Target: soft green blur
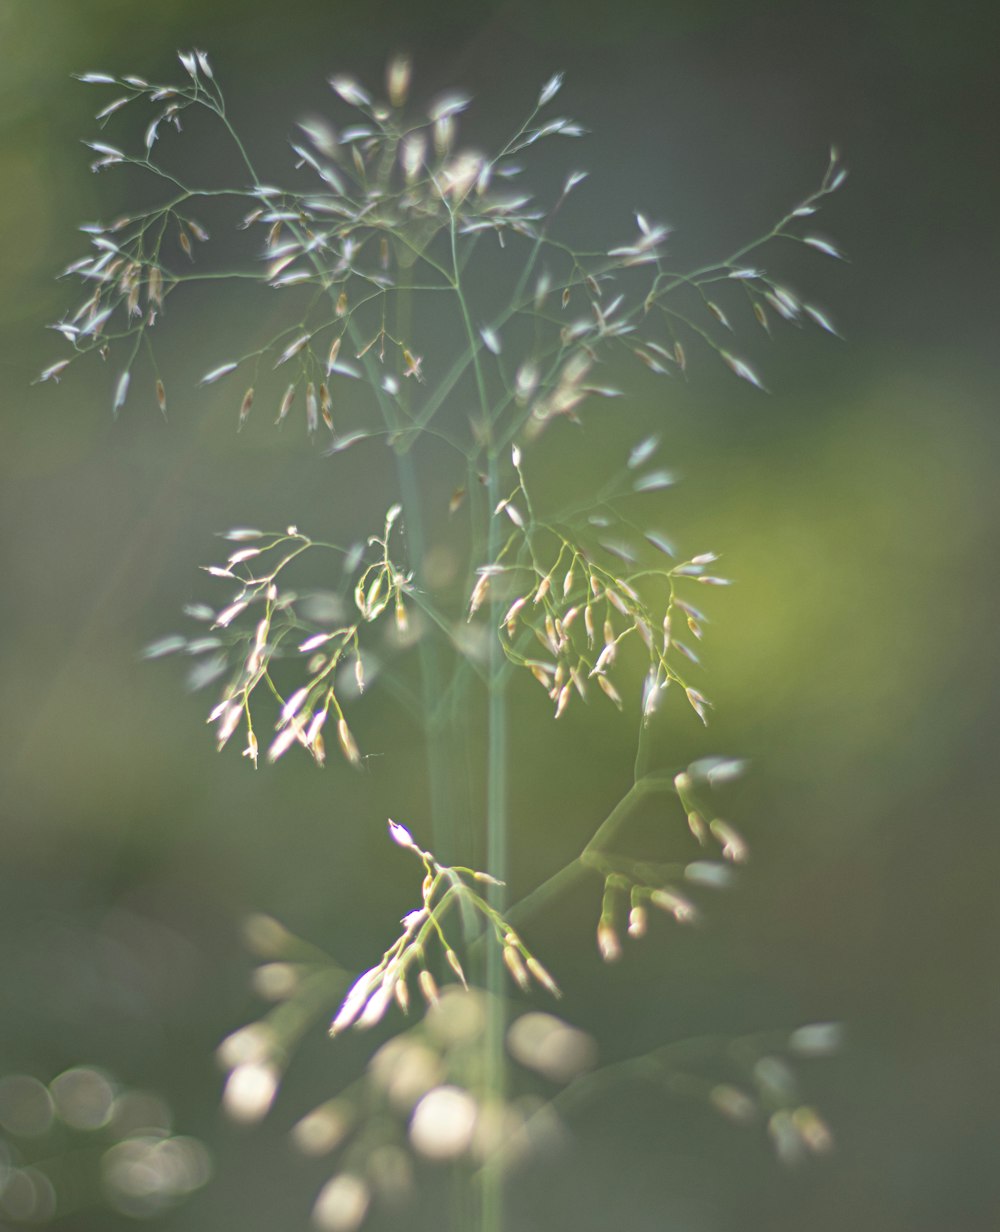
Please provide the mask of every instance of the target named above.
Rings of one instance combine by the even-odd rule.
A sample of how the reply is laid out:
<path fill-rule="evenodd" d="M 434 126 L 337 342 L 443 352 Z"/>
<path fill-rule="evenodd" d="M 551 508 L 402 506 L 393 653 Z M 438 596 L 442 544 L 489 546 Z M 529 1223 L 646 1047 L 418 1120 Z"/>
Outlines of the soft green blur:
<path fill-rule="evenodd" d="M 120 211 L 123 180 L 91 176 L 84 147 L 107 92 L 70 80 L 73 70 L 174 74 L 176 47 L 205 46 L 266 166 L 281 168 L 291 123 L 330 106 L 327 74 L 344 70 L 376 82 L 389 51 L 411 49 L 421 96 L 457 85 L 477 97 L 464 128 L 488 143 L 515 122 L 552 70 L 567 70 L 562 107 L 593 131 L 552 174 L 580 165 L 593 174 L 565 224 L 587 243 L 620 241 L 636 208 L 676 226 L 678 260 L 693 263 L 754 236 L 817 182 L 833 139 L 852 175 L 820 220 L 851 263 L 799 256 L 792 277 L 828 310 L 848 341 L 793 330 L 743 348 L 775 392 L 764 397 L 700 353 L 685 385 L 637 379 L 635 406 L 596 406 L 580 432 L 558 424 L 538 452 L 554 491 L 593 475 L 648 430 L 663 434 L 665 459 L 685 480 L 663 496 L 661 526 L 692 552 L 718 550 L 737 586 L 707 594 L 706 688 L 717 707 L 707 735 L 678 703 L 658 730 L 656 756 L 670 766 L 715 751 L 751 758 L 753 772 L 723 798 L 754 852 L 747 874 L 698 932 L 659 926 L 615 968 L 601 966 L 594 945 L 598 884 L 546 909 L 530 936 L 567 987 L 560 1012 L 593 1032 L 609 1061 L 685 1036 L 844 1020 L 848 1045 L 838 1057 L 802 1067 L 806 1092 L 834 1127 L 836 1154 L 791 1171 L 777 1163 L 761 1132 L 738 1130 L 702 1106 L 633 1086 L 601 1099 L 579 1118 L 573 1149 L 518 1172 L 509 1197 L 511 1232 L 626 1226 L 636 1232 L 983 1232 L 996 1226 L 998 848 L 991 730 L 996 719 L 995 397 L 996 6 L 972 3 L 947 17 L 929 3 L 622 3 L 369 0 L 136 4 L 127 0 L 6 0 L 0 4 L 0 332 L 3 370 L 0 810 L 0 1072 L 51 1076 L 86 1061 L 169 1098 L 179 1132 L 200 1136 L 214 1153 L 215 1180 L 161 1225 L 186 1232 L 301 1228 L 327 1167 L 294 1157 L 284 1133 L 296 1116 L 352 1079 L 367 1045 L 310 1036 L 267 1123 L 241 1132 L 220 1118 L 214 1046 L 258 1011 L 238 930 L 247 912 L 264 910 L 358 969 L 378 956 L 418 890 L 412 866 L 384 840 L 384 817 L 426 821 L 420 738 L 376 687 L 356 711 L 359 742 L 384 754 L 366 777 L 291 759 L 255 774 L 234 749 L 217 756 L 204 719 L 210 699 L 185 693 L 176 662 L 139 663 L 141 646 L 178 626 L 181 605 L 215 596 L 198 568 L 221 555 L 214 531 L 249 522 L 348 537 L 374 526 L 394 496 L 392 466 L 377 444 L 331 459 L 261 420 L 235 435 L 239 390 L 195 387 L 196 376 L 224 358 L 249 309 L 232 294 L 192 296 L 167 324 L 158 358 L 168 383 L 169 419 L 137 382 L 117 424 L 110 419 L 114 372 L 81 365 L 58 387 L 28 383 L 66 348 L 46 329 L 77 292 L 52 276 L 84 250 L 76 223 Z M 633 727 L 570 712 L 556 729 L 538 687 L 521 681 L 513 691 L 513 894 L 572 858 L 629 784 Z M 441 1178 L 429 1177 L 418 1210 L 371 1226 L 445 1227 Z M 440 520 L 458 476 L 423 457 Z M 118 1227 L 103 1211 L 63 1221 L 74 1230 Z"/>

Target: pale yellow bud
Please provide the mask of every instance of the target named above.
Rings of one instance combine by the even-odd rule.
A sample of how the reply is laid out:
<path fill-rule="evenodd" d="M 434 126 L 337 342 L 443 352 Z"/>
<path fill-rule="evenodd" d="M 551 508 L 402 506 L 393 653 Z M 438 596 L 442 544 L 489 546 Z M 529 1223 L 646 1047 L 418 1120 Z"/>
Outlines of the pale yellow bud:
<path fill-rule="evenodd" d="M 618 935 L 611 922 L 602 917 L 598 925 L 597 934 L 597 942 L 600 955 L 605 962 L 615 962 L 621 957 L 622 951 L 621 943 Z"/>
<path fill-rule="evenodd" d="M 346 759 L 353 765 L 358 765 L 362 759 L 358 747 L 345 719 L 340 718 L 337 725 L 337 733 L 341 749 Z"/>
<path fill-rule="evenodd" d="M 418 978 L 419 988 L 425 1000 L 429 1005 L 433 1005 L 437 1003 L 439 999 L 439 993 L 436 981 L 428 969 L 422 969 Z"/>

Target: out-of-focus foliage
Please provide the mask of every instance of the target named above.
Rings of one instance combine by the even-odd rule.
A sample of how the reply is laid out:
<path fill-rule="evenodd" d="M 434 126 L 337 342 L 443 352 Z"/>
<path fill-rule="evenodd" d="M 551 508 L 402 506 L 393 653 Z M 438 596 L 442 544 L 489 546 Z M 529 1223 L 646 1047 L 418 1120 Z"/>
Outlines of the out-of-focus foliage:
<path fill-rule="evenodd" d="M 207 1182 L 211 1171 L 209 1155 L 201 1141 L 173 1133 L 171 1109 L 161 1097 L 144 1091 L 123 1089 L 109 1073 L 90 1066 L 75 1066 L 54 1077 L 47 1085 L 28 1074 L 6 1074 L 0 1077 L 0 1208 L 14 1226 L 41 1226 L 70 1216 L 95 1218 L 108 1209 L 138 1220 L 155 1217 L 177 1205 Z"/>

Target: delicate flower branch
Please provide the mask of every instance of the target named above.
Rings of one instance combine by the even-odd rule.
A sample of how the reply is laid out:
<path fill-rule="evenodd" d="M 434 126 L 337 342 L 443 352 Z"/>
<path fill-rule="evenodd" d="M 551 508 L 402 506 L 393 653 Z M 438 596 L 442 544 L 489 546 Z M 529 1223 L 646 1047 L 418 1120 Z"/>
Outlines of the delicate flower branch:
<path fill-rule="evenodd" d="M 370 1027 L 381 1019 L 394 999 L 405 1014 L 410 1008 L 409 979 L 415 974 L 419 990 L 428 1005 L 438 1000 L 438 985 L 427 962 L 427 947 L 432 940 L 438 943 L 452 972 L 466 988 L 468 982 L 457 950 L 445 932 L 445 920 L 455 907 L 464 908 L 470 918 L 480 918 L 486 926 L 486 937 L 500 948 L 505 966 L 522 991 L 527 991 L 532 979 L 556 997 L 560 992 L 554 980 L 500 913 L 491 906 L 473 886 L 477 883 L 483 887 L 496 881 L 488 874 L 466 868 L 442 866 L 431 853 L 418 847 L 409 831 L 402 824 L 389 820 L 390 835 L 398 845 L 413 852 L 421 861 L 425 870 L 420 906 L 402 918 L 403 932 L 376 965 L 362 973 L 352 985 L 329 1029 L 332 1036 L 351 1026 Z"/>

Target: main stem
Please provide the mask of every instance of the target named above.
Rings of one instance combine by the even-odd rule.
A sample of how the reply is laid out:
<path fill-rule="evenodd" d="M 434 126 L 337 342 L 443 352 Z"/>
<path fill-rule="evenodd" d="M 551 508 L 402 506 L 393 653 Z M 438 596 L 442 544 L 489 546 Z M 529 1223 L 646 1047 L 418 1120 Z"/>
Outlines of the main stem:
<path fill-rule="evenodd" d="M 508 871 L 507 795 L 507 700 L 502 648 L 498 637 L 494 635 L 489 641 L 487 741 L 487 870 L 497 881 L 506 883 Z M 486 1088 L 491 1098 L 499 1103 L 505 1098 L 504 1034 L 506 1025 L 505 985 L 501 948 L 491 944 L 486 950 L 486 985 L 489 996 L 486 1036 Z M 502 1170 L 499 1155 L 487 1161 L 482 1173 L 480 1232 L 503 1232 Z M 490 515 L 500 498 L 497 458 L 491 449 L 488 465 L 487 482 Z M 492 907 L 502 912 L 506 906 L 506 885 L 493 885 L 489 891 Z M 487 543 L 489 560 L 493 560 L 499 548 L 495 519 L 490 516 Z M 489 606 L 490 626 L 495 628 L 500 615 L 494 600 Z"/>
<path fill-rule="evenodd" d="M 444 863 L 456 863 L 461 853 L 456 850 L 455 819 L 450 783 L 452 776 L 448 714 L 440 705 L 442 691 L 440 661 L 435 631 L 431 630 L 420 637 L 418 649 L 425 726 L 430 802 L 432 838 L 435 851 Z M 425 548 L 418 490 L 411 453 L 396 452 L 397 476 L 409 543 L 409 555 L 417 583 L 421 585 Z"/>
<path fill-rule="evenodd" d="M 449 750 L 451 734 L 448 729 L 448 714 L 441 705 L 442 685 L 440 658 L 436 632 L 432 630 L 419 638 L 418 652 L 425 723 L 432 837 L 435 853 L 446 863 L 454 863 L 461 854 L 456 849 L 455 814 L 451 784 L 453 776 Z M 397 446 L 394 451 L 401 501 L 409 543 L 409 554 L 417 584 L 422 586 L 426 546 L 420 497 L 412 452 Z M 409 341 L 411 331 L 412 309 L 411 265 L 400 261 L 397 295 L 397 336 Z"/>
<path fill-rule="evenodd" d="M 506 881 L 508 869 L 507 764 L 507 702 L 503 652 L 496 630 L 502 613 L 492 590 L 485 610 L 490 629 L 487 673 L 488 693 L 486 791 L 487 870 L 497 882 L 489 888 L 489 902 L 500 913 L 506 909 Z M 473 367 L 486 446 L 486 477 L 487 507 L 486 560 L 492 563 L 500 549 L 500 538 L 494 511 L 500 499 L 500 464 L 494 432 L 493 413 L 479 356 L 480 343 L 462 285 L 455 215 L 451 212 L 450 234 L 453 284 L 460 310 Z M 485 981 L 488 996 L 485 1038 L 484 1090 L 486 1099 L 499 1108 L 506 1098 L 504 1039 L 506 1024 L 505 981 L 501 947 L 494 945 L 487 947 Z M 497 1150 L 481 1170 L 479 1232 L 502 1232 L 504 1226 L 501 1153 Z"/>

